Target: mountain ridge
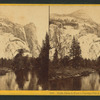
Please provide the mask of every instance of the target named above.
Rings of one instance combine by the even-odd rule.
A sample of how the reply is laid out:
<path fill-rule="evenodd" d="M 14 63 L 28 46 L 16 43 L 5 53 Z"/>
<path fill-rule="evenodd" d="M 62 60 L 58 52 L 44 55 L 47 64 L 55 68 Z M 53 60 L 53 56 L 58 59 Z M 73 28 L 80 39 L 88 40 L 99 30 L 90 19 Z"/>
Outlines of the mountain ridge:
<path fill-rule="evenodd" d="M 28 31 L 28 34 L 25 30 L 25 26 L 15 23 L 11 21 L 7 18 L 2 18 L 4 17 L 0 18 L 0 39 L 1 37 L 0 42 L 0 46 L 2 47 L 0 47 L 2 54 L 1 53 L 0 58 L 4 58 L 11 59 L 19 52 L 15 52 L 19 50 L 17 49 L 27 49 L 24 51 L 28 51 L 26 53 L 24 52 L 26 54 L 31 57 L 31 56 L 36 57 L 38 57 L 39 51 L 34 48 L 29 48 L 31 47 L 29 46 L 31 41 L 33 41 L 33 43 L 34 43 L 34 47 L 40 46 L 38 44 L 38 42 L 36 36 L 36 27 L 33 22 L 33 25 L 31 22 L 30 26 L 27 27 L 30 28 L 31 31 L 32 29 L 31 35 Z M 35 44 L 34 42 L 37 41 L 37 44 Z M 33 36 L 32 40 L 31 37 L 31 36 Z M 34 52 L 34 56 L 33 54 L 32 52 Z M 35 30 L 32 30 L 33 28 Z"/>
<path fill-rule="evenodd" d="M 100 42 L 98 41 L 98 43 L 95 43 L 95 40 L 98 40 L 100 39 L 100 28 L 99 24 L 98 24 L 91 19 L 91 17 L 86 14 L 85 16 L 85 13 L 83 11 L 80 10 L 73 12 L 69 14 L 54 14 L 52 15 L 51 13 L 50 22 L 50 42 L 51 48 L 53 47 L 58 50 L 59 56 L 60 57 L 62 56 L 63 57 L 67 55 L 69 55 L 71 45 L 73 36 L 76 36 L 79 42 L 83 44 L 81 48 L 82 54 L 82 56 L 85 60 L 85 58 L 90 59 L 96 59 L 97 57 L 95 53 L 95 52 L 99 52 L 100 51 L 99 49 L 92 49 L 92 51 L 90 50 L 92 45 L 85 46 L 90 43 L 91 40 L 91 42 L 91 44 L 99 45 L 97 47 L 99 47 Z M 86 51 L 90 53 L 89 54 L 85 52 L 83 54 L 84 48 L 87 48 L 88 51 Z M 86 44 L 83 43 L 85 43 L 84 37 L 85 38 L 88 37 L 88 40 Z M 53 56 L 54 52 L 54 51 L 55 50 L 50 50 L 51 54 L 49 54 Z M 61 49 L 58 49 L 60 48 L 56 46 L 59 44 Z M 82 38 L 80 42 L 79 39 L 81 38 Z M 100 52 L 99 55 L 97 56 L 100 56 Z M 95 46 L 93 46 L 94 48 L 95 48 Z M 89 56 L 90 54 L 92 56 Z M 86 55 L 85 57 L 83 56 Z M 92 42 L 91 39 L 92 40 L 93 40 Z M 94 37 L 96 38 L 93 38 Z M 56 47 L 58 48 L 55 48 Z"/>

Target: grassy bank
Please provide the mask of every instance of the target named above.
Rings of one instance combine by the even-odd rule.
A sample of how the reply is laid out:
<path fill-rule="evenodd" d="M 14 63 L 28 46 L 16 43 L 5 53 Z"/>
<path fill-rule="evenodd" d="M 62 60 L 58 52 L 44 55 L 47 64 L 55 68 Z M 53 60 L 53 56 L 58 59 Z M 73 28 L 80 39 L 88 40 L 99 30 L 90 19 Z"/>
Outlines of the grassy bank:
<path fill-rule="evenodd" d="M 96 70 L 92 68 L 85 68 L 81 67 L 79 68 L 65 67 L 61 67 L 59 68 L 50 68 L 49 71 L 49 78 L 50 80 L 63 78 L 74 77 L 82 76 L 86 76 L 93 72 L 97 71 Z"/>

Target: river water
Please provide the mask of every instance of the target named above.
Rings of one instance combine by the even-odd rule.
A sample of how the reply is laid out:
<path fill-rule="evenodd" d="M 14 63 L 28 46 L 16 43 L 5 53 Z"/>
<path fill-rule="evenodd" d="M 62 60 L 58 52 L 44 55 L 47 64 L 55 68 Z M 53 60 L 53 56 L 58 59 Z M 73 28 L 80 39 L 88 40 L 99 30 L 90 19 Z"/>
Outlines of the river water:
<path fill-rule="evenodd" d="M 87 76 L 76 77 L 64 79 L 58 79 L 50 81 L 49 88 L 51 90 L 100 90 L 100 77 L 99 73 L 95 72 L 96 73 L 92 73 Z"/>
<path fill-rule="evenodd" d="M 37 73 L 34 72 L 34 73 L 31 71 L 27 71 L 27 73 L 20 71 L 16 73 L 15 73 L 11 71 L 11 72 L 4 74 L 6 75 L 1 75 L 0 78 L 0 90 L 43 90 L 42 86 L 43 85 L 39 84 L 39 78 L 37 74 Z M 48 90 L 100 90 L 100 76 L 98 72 L 93 72 L 95 73 L 92 73 L 87 76 L 72 77 L 72 78 L 61 79 L 49 80 L 48 85 Z"/>

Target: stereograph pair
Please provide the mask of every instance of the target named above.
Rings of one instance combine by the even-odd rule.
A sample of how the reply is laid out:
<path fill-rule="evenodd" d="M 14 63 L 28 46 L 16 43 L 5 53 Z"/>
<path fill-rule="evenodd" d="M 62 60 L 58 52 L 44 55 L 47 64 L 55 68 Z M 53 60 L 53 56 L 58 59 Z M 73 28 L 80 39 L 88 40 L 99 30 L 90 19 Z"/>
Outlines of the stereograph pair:
<path fill-rule="evenodd" d="M 100 6 L 92 6 L 94 5 L 89 6 L 83 5 L 84 6 L 76 5 L 78 6 L 66 5 L 59 5 L 61 6 L 53 5 L 41 5 L 0 5 L 0 90 L 53 90 L 63 90 L 70 91 L 75 90 L 75 91 L 79 90 L 84 91 L 89 90 L 90 91 L 96 90 L 100 90 Z"/>

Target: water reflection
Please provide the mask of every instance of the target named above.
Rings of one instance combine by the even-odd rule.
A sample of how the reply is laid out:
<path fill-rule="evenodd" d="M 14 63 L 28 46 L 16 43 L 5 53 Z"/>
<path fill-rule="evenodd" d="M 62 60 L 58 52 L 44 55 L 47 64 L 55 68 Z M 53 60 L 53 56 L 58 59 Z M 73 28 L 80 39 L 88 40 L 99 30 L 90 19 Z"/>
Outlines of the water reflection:
<path fill-rule="evenodd" d="M 81 79 L 82 83 L 81 90 L 100 90 L 100 75 L 97 73 L 94 73 L 90 74 L 90 75 L 86 77 L 82 77 Z"/>
<path fill-rule="evenodd" d="M 76 77 L 64 79 L 51 80 L 49 83 L 51 83 L 49 85 L 49 89 L 52 90 L 100 90 L 100 75 L 97 73 L 93 73 L 87 76 Z"/>
<path fill-rule="evenodd" d="M 19 87 L 17 83 L 16 82 L 16 74 L 15 76 L 14 72 L 10 72 L 8 73 L 4 74 L 6 75 L 1 75 L 0 78 L 0 90 L 19 90 Z"/>
<path fill-rule="evenodd" d="M 51 80 L 49 83 L 49 89 L 52 90 L 80 90 L 81 88 L 81 77 L 76 77 L 78 78 L 69 78 L 63 79 Z"/>
<path fill-rule="evenodd" d="M 38 74 L 36 69 L 28 70 L 30 69 L 21 69 L 23 70 L 19 70 L 15 71 L 16 77 L 16 81 L 18 84 L 20 90 L 38 90 Z"/>
<path fill-rule="evenodd" d="M 24 70 L 16 71 L 15 73 L 13 72 L 6 73 L 5 75 L 0 76 L 0 90 L 44 90 L 45 88 L 43 86 L 43 82 L 41 85 L 41 74 L 39 77 L 38 73 L 40 73 L 34 69 L 30 70 Z M 100 74 L 96 72 L 94 73 L 87 75 L 89 76 L 74 77 L 63 79 L 59 79 L 49 80 L 48 83 L 48 90 L 100 90 Z"/>

